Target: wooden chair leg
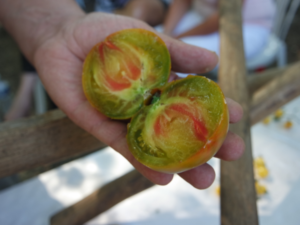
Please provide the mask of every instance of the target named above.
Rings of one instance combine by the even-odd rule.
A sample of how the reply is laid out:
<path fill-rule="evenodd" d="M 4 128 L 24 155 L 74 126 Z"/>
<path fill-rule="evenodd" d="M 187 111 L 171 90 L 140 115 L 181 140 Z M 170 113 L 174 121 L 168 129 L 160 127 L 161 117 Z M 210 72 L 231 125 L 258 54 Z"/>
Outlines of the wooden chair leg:
<path fill-rule="evenodd" d="M 228 225 L 236 224 L 243 225 L 254 225 L 258 224 L 258 219 L 256 201 L 256 194 L 254 184 L 253 160 L 252 156 L 250 130 L 250 102 L 246 78 L 246 70 L 244 54 L 242 30 L 241 3 L 242 5 L 242 0 L 220 0 L 220 42 L 221 40 L 219 79 L 221 88 L 224 92 L 225 96 L 229 97 L 238 102 L 242 105 L 244 112 L 243 120 L 238 123 L 230 126 L 230 130 L 242 137 L 245 142 L 246 148 L 244 155 L 238 160 L 234 162 L 229 162 L 221 161 L 221 225 Z"/>

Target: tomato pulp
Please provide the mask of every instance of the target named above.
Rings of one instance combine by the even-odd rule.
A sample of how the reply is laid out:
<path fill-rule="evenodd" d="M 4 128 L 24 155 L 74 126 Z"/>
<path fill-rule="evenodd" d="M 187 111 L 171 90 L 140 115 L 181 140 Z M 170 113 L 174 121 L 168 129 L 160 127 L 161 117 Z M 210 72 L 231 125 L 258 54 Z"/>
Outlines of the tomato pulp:
<path fill-rule="evenodd" d="M 160 98 L 151 104 L 145 107 L 134 116 L 128 128 L 128 144 L 134 156 L 143 164 L 155 170 L 170 173 L 181 172 L 193 168 L 206 162 L 216 153 L 222 144 L 227 134 L 229 121 L 227 105 L 224 97 L 218 85 L 212 81 L 204 77 L 194 76 L 190 76 L 184 79 L 172 82 L 162 88 Z"/>
<path fill-rule="evenodd" d="M 90 103 L 101 112 L 107 116 L 114 119 L 127 119 L 132 117 L 144 104 L 144 100 L 149 96 L 149 92 L 155 88 L 162 87 L 168 81 L 170 70 L 171 62 L 168 50 L 163 41 L 156 35 L 152 32 L 140 29 L 128 29 L 113 34 L 109 36 L 102 42 L 98 44 L 91 50 L 86 59 L 84 64 L 82 81 L 85 94 Z"/>
<path fill-rule="evenodd" d="M 109 36 L 102 42 L 96 45 L 90 52 L 85 60 L 82 79 L 84 92 L 88 100 L 95 108 L 108 117 L 114 119 L 126 119 L 131 118 L 128 128 L 127 139 L 129 149 L 137 160 L 148 167 L 155 170 L 168 173 L 178 173 L 193 168 L 206 162 L 217 152 L 226 137 L 229 122 L 227 105 L 221 90 L 217 84 L 207 78 L 198 76 L 189 76 L 184 79 L 167 83 L 170 73 L 171 59 L 167 48 L 163 41 L 155 34 L 149 31 L 140 29 L 129 29 L 120 31 Z"/>

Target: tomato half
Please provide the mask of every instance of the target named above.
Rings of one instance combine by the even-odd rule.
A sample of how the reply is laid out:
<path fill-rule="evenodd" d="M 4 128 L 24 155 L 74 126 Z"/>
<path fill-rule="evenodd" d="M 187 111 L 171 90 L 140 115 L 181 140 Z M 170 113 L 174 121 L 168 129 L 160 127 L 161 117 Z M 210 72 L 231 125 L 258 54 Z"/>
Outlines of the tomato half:
<path fill-rule="evenodd" d="M 227 134 L 229 123 L 228 109 L 222 92 L 218 85 L 205 77 L 191 76 L 181 80 L 167 83 L 169 77 L 171 64 L 170 56 L 167 48 L 163 41 L 155 34 L 149 31 L 140 29 L 130 29 L 120 31 L 109 36 L 102 42 L 96 45 L 89 53 L 84 64 L 82 81 L 85 94 L 88 100 L 95 108 L 108 117 L 114 119 L 132 119 L 128 127 L 127 140 L 130 151 L 138 161 L 150 168 L 161 172 L 174 173 L 182 172 L 207 162 L 220 148 Z"/>
<path fill-rule="evenodd" d="M 149 93 L 152 89 L 161 87 L 167 83 L 169 77 L 171 64 L 169 52 L 163 41 L 156 35 L 152 32 L 141 29 L 128 29 L 120 31 L 109 36 L 102 42 L 98 44 L 91 50 L 86 59 L 84 64 L 82 81 L 85 94 L 91 104 L 101 112 L 107 116 L 114 119 L 127 119 L 132 117 L 144 105 L 144 101 L 149 95 Z"/>
<path fill-rule="evenodd" d="M 222 92 L 217 84 L 210 80 L 204 77 L 194 76 L 188 76 L 187 78 L 170 83 L 161 89 L 160 98 L 156 97 L 151 104 L 143 108 L 133 117 L 131 122 L 128 127 L 128 132 L 127 139 L 129 147 L 136 159 L 148 167 L 158 171 L 170 173 L 178 173 L 193 168 L 206 162 L 215 155 L 225 139 L 228 130 L 229 120 L 227 105 Z"/>

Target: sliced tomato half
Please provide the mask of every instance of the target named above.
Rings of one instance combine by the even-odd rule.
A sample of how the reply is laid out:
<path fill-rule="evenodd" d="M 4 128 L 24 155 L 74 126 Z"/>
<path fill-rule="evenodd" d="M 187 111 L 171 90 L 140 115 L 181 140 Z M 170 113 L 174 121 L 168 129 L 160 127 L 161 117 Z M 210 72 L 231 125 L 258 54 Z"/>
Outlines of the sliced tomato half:
<path fill-rule="evenodd" d="M 184 79 L 172 82 L 162 89 L 160 99 L 141 110 L 132 120 L 128 128 L 128 132 L 127 139 L 129 147 L 136 159 L 148 167 L 158 171 L 170 173 L 178 173 L 193 168 L 206 162 L 215 154 L 222 144 L 227 134 L 229 121 L 228 115 L 228 111 L 225 99 L 218 85 L 212 81 L 204 77 L 194 76 L 190 76 Z"/>
<path fill-rule="evenodd" d="M 82 81 L 85 94 L 91 104 L 101 112 L 107 116 L 114 119 L 124 119 L 131 118 L 144 104 L 145 98 L 152 89 L 161 87 L 167 83 L 170 72 L 170 68 L 171 64 L 169 52 L 163 41 L 155 33 L 141 29 L 128 29 L 120 31 L 109 36 L 102 42 L 98 44 L 91 50 L 86 59 L 84 64 Z"/>

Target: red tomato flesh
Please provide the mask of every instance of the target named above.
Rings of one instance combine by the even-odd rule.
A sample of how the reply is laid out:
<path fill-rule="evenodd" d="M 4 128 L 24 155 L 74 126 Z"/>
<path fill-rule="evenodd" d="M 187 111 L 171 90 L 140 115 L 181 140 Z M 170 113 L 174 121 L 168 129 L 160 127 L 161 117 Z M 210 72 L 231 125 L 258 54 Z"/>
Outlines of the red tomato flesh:
<path fill-rule="evenodd" d="M 214 155 L 221 145 L 227 135 L 229 119 L 227 106 L 223 95 L 217 84 L 203 77 L 190 76 L 190 77 L 180 80 L 171 83 L 161 89 L 161 95 L 159 99 L 153 103 L 143 108 L 137 115 L 133 117 L 128 129 L 128 133 L 127 138 L 130 149 L 137 160 L 152 169 L 163 172 L 172 173 L 178 173 L 193 168 L 206 162 Z"/>

